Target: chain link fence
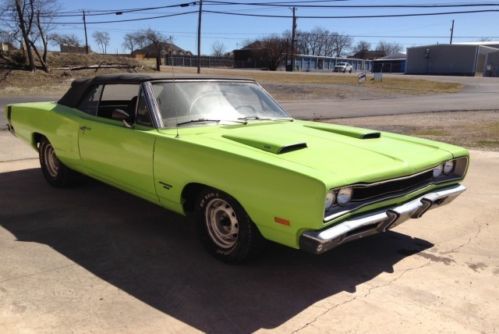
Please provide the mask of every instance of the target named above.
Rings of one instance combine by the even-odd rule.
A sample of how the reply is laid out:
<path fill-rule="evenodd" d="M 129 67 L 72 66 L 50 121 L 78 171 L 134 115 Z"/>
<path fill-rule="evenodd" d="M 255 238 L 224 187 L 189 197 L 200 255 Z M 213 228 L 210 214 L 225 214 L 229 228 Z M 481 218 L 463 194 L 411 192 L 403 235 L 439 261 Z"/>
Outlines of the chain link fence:
<path fill-rule="evenodd" d="M 200 67 L 211 67 L 234 68 L 234 59 L 231 57 L 223 57 L 202 56 L 200 59 Z M 165 56 L 164 61 L 164 65 L 171 66 L 197 67 L 198 63 L 198 60 L 197 56 Z"/>

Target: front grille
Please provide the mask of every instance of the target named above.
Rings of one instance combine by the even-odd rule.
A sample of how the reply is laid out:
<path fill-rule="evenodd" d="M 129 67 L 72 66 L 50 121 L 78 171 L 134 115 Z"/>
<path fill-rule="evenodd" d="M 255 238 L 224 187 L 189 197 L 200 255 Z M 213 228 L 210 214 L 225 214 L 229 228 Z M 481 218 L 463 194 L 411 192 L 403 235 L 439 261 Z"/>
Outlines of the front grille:
<path fill-rule="evenodd" d="M 353 190 L 352 201 L 356 202 L 369 200 L 378 197 L 384 197 L 388 195 L 394 195 L 406 193 L 430 184 L 433 179 L 433 173 L 431 169 L 429 171 L 404 178 L 372 184 L 358 185 L 354 185 Z"/>
<path fill-rule="evenodd" d="M 370 204 L 383 201 L 405 195 L 423 188 L 429 185 L 436 185 L 459 180 L 466 174 L 468 163 L 468 157 L 455 158 L 455 168 L 448 174 L 443 174 L 437 177 L 433 177 L 433 168 L 416 174 L 394 179 L 371 183 L 357 183 L 349 186 L 353 189 L 351 201 L 343 205 L 335 204 L 324 212 L 324 222 L 326 223 L 349 212 Z M 337 196 L 341 187 L 333 188 Z M 348 185 L 342 186 L 347 187 Z"/>

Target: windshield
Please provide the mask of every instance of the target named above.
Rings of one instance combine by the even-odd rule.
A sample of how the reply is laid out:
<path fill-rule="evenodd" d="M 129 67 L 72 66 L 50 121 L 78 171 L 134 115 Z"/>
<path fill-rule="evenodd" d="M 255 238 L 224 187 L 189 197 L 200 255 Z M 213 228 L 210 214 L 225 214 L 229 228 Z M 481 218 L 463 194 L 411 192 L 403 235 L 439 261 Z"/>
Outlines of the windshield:
<path fill-rule="evenodd" d="M 207 81 L 199 81 L 157 82 L 153 83 L 153 92 L 160 110 L 163 121 L 165 127 L 174 127 L 178 125 L 193 124 L 205 122 L 241 122 L 241 120 L 280 119 L 286 119 L 290 117 L 258 84 L 251 82 Z"/>

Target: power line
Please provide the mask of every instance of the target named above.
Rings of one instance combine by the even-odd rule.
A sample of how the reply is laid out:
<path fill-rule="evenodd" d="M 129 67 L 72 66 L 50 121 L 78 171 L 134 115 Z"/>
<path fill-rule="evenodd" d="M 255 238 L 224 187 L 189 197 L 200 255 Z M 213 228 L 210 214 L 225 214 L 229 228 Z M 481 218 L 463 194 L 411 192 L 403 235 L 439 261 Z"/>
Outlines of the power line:
<path fill-rule="evenodd" d="M 494 13 L 499 12 L 499 9 L 486 9 L 482 10 L 453 11 L 441 12 L 415 13 L 388 14 L 368 15 L 358 15 L 314 16 L 303 15 L 295 17 L 299 19 L 356 19 L 379 18 L 413 17 L 451 15 L 463 14 Z M 88 21 L 87 24 L 102 24 L 126 22 L 142 21 L 163 18 L 187 15 L 197 13 L 199 11 L 187 11 L 189 12 L 175 13 L 156 16 L 135 18 L 131 19 L 112 20 L 100 21 Z M 202 10 L 205 13 L 224 15 L 267 18 L 278 18 L 289 19 L 293 16 L 287 15 L 263 14 L 240 13 L 227 11 Z M 82 24 L 82 22 L 69 22 L 65 21 L 63 22 L 50 22 L 55 25 L 65 25 Z"/>
<path fill-rule="evenodd" d="M 92 10 L 85 10 L 87 17 L 92 16 L 118 15 L 129 13 L 162 9 L 182 7 L 196 6 L 199 2 L 198 0 L 196 1 L 186 2 L 169 5 L 150 7 L 131 8 L 121 9 Z M 81 11 L 67 11 L 65 12 L 50 12 L 40 13 L 41 17 L 81 17 Z"/>
<path fill-rule="evenodd" d="M 329 4 L 325 5 L 316 3 L 321 3 L 342 2 L 347 0 L 306 1 L 286 2 L 281 1 L 273 2 L 239 2 L 211 0 L 205 0 L 205 6 L 210 5 L 217 6 L 221 5 L 234 6 L 248 6 L 275 7 L 279 8 L 283 7 L 312 8 L 352 9 L 401 8 L 433 8 L 486 7 L 498 7 L 499 3 L 450 3 L 444 4 L 440 3 L 426 4 L 381 4 L 365 5 L 361 4 L 349 5 L 333 5 Z M 94 10 L 85 10 L 87 16 L 123 15 L 122 14 L 171 8 L 194 6 L 199 5 L 199 0 L 194 1 L 178 3 L 170 5 L 147 7 L 116 9 Z M 41 13 L 41 17 L 78 17 L 82 14 L 78 11 L 64 11 L 53 13 Z"/>
<path fill-rule="evenodd" d="M 197 11 L 187 11 L 189 12 L 176 13 L 164 15 L 155 16 L 151 17 L 145 17 L 129 19 L 114 20 L 100 21 L 87 21 L 86 23 L 87 25 L 92 24 L 105 24 L 114 23 L 127 22 L 140 21 L 151 20 L 155 19 L 171 17 L 187 15 L 193 14 L 199 12 Z M 52 24 L 57 25 L 65 25 L 84 24 L 81 22 L 52 22 Z"/>
<path fill-rule="evenodd" d="M 483 10 L 452 11 L 444 12 L 413 13 L 393 14 L 363 15 L 354 15 L 332 16 L 297 16 L 297 18 L 302 19 L 355 19 L 378 18 L 412 17 L 430 16 L 453 15 L 461 14 L 465 14 L 488 13 L 499 12 L 499 9 L 485 9 Z M 214 14 L 226 15 L 243 16 L 251 17 L 272 18 L 282 18 L 289 19 L 293 17 L 289 15 L 256 14 L 243 13 L 239 13 L 224 11 L 220 11 L 206 10 L 203 12 Z"/>
<path fill-rule="evenodd" d="M 499 3 L 472 3 L 450 4 L 386 4 L 364 5 L 360 4 L 352 5 L 338 5 L 306 4 L 297 4 L 294 2 L 243 2 L 220 1 L 214 0 L 208 0 L 204 3 L 215 5 L 227 5 L 250 6 L 262 6 L 283 7 L 287 7 L 291 6 L 299 8 L 346 8 L 350 9 L 383 8 L 448 8 L 471 7 L 495 7 L 499 6 Z"/>

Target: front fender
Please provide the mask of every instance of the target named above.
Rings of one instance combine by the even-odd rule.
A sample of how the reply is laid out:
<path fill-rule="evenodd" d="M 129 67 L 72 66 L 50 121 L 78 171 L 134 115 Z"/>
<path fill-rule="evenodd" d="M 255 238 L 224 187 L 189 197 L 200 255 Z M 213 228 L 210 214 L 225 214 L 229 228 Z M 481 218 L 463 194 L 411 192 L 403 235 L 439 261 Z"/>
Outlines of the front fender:
<path fill-rule="evenodd" d="M 158 196 L 163 206 L 178 212 L 183 212 L 182 202 L 182 192 L 185 186 L 191 183 L 198 183 L 218 189 L 227 193 L 236 199 L 242 206 L 265 238 L 291 247 L 298 248 L 298 236 L 304 229 L 319 228 L 323 218 L 323 207 L 326 188 L 324 183 L 311 177 L 268 163 L 241 155 L 205 146 L 201 146 L 174 138 L 162 138 L 156 142 L 154 164 L 155 182 Z"/>

